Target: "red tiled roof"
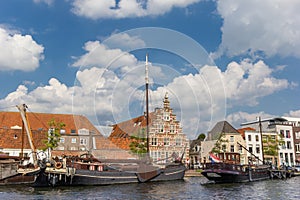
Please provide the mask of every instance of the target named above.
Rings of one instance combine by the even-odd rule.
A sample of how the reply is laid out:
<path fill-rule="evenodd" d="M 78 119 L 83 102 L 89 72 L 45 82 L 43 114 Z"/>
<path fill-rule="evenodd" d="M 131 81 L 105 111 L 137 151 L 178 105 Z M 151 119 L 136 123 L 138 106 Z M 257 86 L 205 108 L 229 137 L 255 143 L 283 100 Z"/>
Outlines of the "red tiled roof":
<path fill-rule="evenodd" d="M 120 148 L 126 150 L 130 150 L 129 146 L 132 141 L 131 136 L 133 136 L 138 133 L 141 129 L 142 128 L 146 127 L 146 119 L 144 115 L 137 117 L 130 120 L 125 121 L 118 124 L 113 125 L 113 129 L 109 137 L 109 140 L 113 142 L 114 144 Z M 154 112 L 153 112 L 149 114 L 149 123 L 151 126 L 151 120 L 154 116 Z"/>
<path fill-rule="evenodd" d="M 102 135 L 85 116 L 80 115 L 64 114 L 58 114 L 36 113 L 27 113 L 29 124 L 32 131 L 33 137 L 33 142 L 36 148 L 41 149 L 44 145 L 43 140 L 47 139 L 47 134 L 49 127 L 47 123 L 53 119 L 57 122 L 61 122 L 65 123 L 65 134 L 70 134 L 72 130 L 75 130 L 77 134 L 79 129 L 87 129 L 97 135 L 96 140 L 96 147 L 100 149 L 110 147 L 115 149 L 119 149 L 115 145 Z M 10 129 L 13 127 L 22 127 L 22 121 L 21 116 L 19 112 L 0 112 L 0 148 L 14 148 L 21 149 L 22 133 L 21 129 Z M 24 139 L 24 148 L 28 149 L 30 148 L 28 140 L 26 133 Z"/>
<path fill-rule="evenodd" d="M 29 123 L 32 130 L 47 130 L 48 132 L 49 126 L 47 123 L 53 119 L 57 122 L 61 122 L 65 123 L 65 127 L 66 133 L 71 133 L 71 130 L 76 130 L 85 128 L 95 132 L 96 133 L 100 133 L 90 122 L 87 118 L 81 115 L 63 114 L 59 114 L 37 113 L 27 113 Z M 18 125 L 16 126 L 22 127 L 22 120 L 19 112 L 0 112 L 0 129 L 4 128 L 5 129 L 9 129 L 12 127 Z"/>
<path fill-rule="evenodd" d="M 250 127 L 247 127 L 243 128 L 236 130 L 241 134 L 244 139 L 245 139 L 245 131 L 255 131 L 255 129 Z"/>

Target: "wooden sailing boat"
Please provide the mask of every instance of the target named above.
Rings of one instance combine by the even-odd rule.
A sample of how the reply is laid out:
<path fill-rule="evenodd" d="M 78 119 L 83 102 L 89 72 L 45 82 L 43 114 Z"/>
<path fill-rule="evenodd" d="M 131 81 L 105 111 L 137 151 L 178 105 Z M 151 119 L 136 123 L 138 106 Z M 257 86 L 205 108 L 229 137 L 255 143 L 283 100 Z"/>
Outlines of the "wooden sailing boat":
<path fill-rule="evenodd" d="M 147 124 L 146 128 L 147 138 L 147 154 L 145 159 L 139 160 L 114 159 L 104 160 L 97 159 L 91 155 L 85 155 L 78 157 L 65 157 L 60 160 L 56 160 L 51 163 L 47 163 L 37 179 L 34 186 L 64 186 L 87 185 L 108 185 L 113 184 L 146 182 L 159 181 L 166 181 L 183 179 L 186 169 L 184 165 L 181 161 L 177 162 L 169 163 L 163 166 L 154 165 L 151 161 L 149 154 L 150 151 L 149 146 L 149 103 L 148 96 L 149 92 L 148 63 L 148 55 L 146 55 L 145 71 L 146 75 L 145 79 L 146 85 L 146 118 Z"/>
<path fill-rule="evenodd" d="M 22 184 L 26 184 L 33 183 L 40 171 L 40 167 L 38 166 L 36 153 L 36 149 L 34 146 L 31 131 L 27 119 L 26 110 L 27 106 L 25 104 L 21 104 L 16 106 L 20 112 L 22 120 L 22 141 L 21 156 L 10 156 L 6 154 L 0 154 L 0 185 Z M 32 152 L 33 160 L 33 164 L 24 165 L 24 161 L 26 160 L 23 156 L 23 150 L 24 142 L 23 138 L 24 134 L 24 129 L 25 129 Z"/>
<path fill-rule="evenodd" d="M 146 143 L 147 148 L 146 163 L 140 164 L 137 175 L 140 182 L 144 182 L 153 180 L 154 181 L 161 181 L 172 180 L 183 179 L 185 172 L 186 168 L 180 160 L 178 163 L 169 163 L 162 167 L 155 166 L 150 164 L 150 157 L 149 152 L 150 154 L 149 143 L 149 79 L 148 58 L 148 54 L 146 54 L 145 72 L 145 76 L 146 108 Z"/>
<path fill-rule="evenodd" d="M 216 162 L 206 163 L 204 166 L 204 170 L 201 172 L 207 179 L 216 183 L 227 183 L 248 182 L 257 181 L 269 179 L 271 178 L 271 166 L 264 163 L 263 146 L 262 140 L 261 138 L 262 156 L 262 160 L 254 154 L 241 144 L 237 142 L 238 145 L 244 149 L 254 157 L 262 163 L 254 166 L 249 161 L 249 165 L 243 165 L 235 163 L 230 163 L 225 161 L 221 162 Z M 262 131 L 260 117 L 259 121 L 260 133 L 262 139 Z M 234 154 L 232 153 L 226 153 L 229 154 Z"/>

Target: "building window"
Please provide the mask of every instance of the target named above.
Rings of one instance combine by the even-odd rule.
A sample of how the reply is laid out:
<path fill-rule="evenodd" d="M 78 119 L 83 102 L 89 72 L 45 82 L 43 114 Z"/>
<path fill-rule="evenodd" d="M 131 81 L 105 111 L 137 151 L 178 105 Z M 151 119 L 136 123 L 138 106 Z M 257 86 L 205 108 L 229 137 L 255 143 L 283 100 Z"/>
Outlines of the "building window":
<path fill-rule="evenodd" d="M 241 154 L 243 149 L 241 145 L 238 146 L 239 152 L 239 154 L 240 152 Z"/>
<path fill-rule="evenodd" d="M 170 133 L 174 133 L 175 131 L 175 125 L 170 125 Z"/>
<path fill-rule="evenodd" d="M 230 136 L 230 142 L 234 142 L 234 136 Z"/>
<path fill-rule="evenodd" d="M 287 141 L 287 149 L 292 149 L 291 142 L 289 141 Z"/>
<path fill-rule="evenodd" d="M 170 144 L 170 139 L 168 138 L 164 138 L 164 146 L 169 146 Z"/>
<path fill-rule="evenodd" d="M 65 134 L 66 133 L 65 129 L 60 129 L 60 134 Z"/>
<path fill-rule="evenodd" d="M 291 165 L 295 164 L 294 163 L 293 157 L 293 153 L 290 153 L 290 157 Z"/>
<path fill-rule="evenodd" d="M 176 146 L 181 146 L 181 138 L 176 138 Z M 197 149 L 197 146 L 196 147 Z M 197 151 L 197 150 L 196 149 L 196 151 Z"/>
<path fill-rule="evenodd" d="M 296 139 L 300 139 L 300 132 L 295 132 L 295 135 Z"/>
<path fill-rule="evenodd" d="M 300 143 L 296 144 L 295 143 L 296 152 L 299 153 L 300 151 Z"/>
<path fill-rule="evenodd" d="M 280 134 L 283 138 L 284 136 L 284 130 L 280 130 Z"/>
<path fill-rule="evenodd" d="M 58 148 L 57 146 L 57 150 L 64 150 L 64 147 L 59 146 Z"/>
<path fill-rule="evenodd" d="M 249 152 L 252 153 L 253 153 L 253 147 L 251 146 L 249 146 Z"/>
<path fill-rule="evenodd" d="M 86 145 L 87 143 L 87 139 L 83 138 L 80 138 L 80 145 Z"/>
<path fill-rule="evenodd" d="M 80 129 L 79 131 L 78 129 L 78 134 L 81 135 L 89 135 L 89 130 L 87 129 Z"/>
<path fill-rule="evenodd" d="M 71 148 L 69 149 L 73 151 L 77 149 L 75 147 L 71 147 Z"/>
<path fill-rule="evenodd" d="M 254 137 L 256 138 L 256 142 L 260 141 L 259 140 L 259 136 L 257 135 Z"/>
<path fill-rule="evenodd" d="M 60 138 L 60 143 L 64 143 L 65 142 L 65 138 L 60 137 L 62 138 Z"/>
<path fill-rule="evenodd" d="M 290 130 L 286 130 L 286 138 L 290 138 Z"/>
<path fill-rule="evenodd" d="M 76 134 L 76 130 L 75 129 L 71 129 L 71 134 Z"/>
<path fill-rule="evenodd" d="M 156 146 L 157 146 L 157 138 L 151 138 L 151 145 Z"/>
<path fill-rule="evenodd" d="M 260 152 L 260 147 L 258 146 L 256 146 L 256 153 L 259 154 Z"/>
<path fill-rule="evenodd" d="M 230 148 L 230 152 L 234 152 L 234 145 L 231 145 Z"/>
<path fill-rule="evenodd" d="M 273 141 L 277 140 L 276 139 L 275 135 L 271 135 L 272 142 Z"/>
<path fill-rule="evenodd" d="M 164 132 L 164 128 L 163 124 L 159 124 L 158 126 L 158 130 L 161 134 L 162 133 Z"/>
<path fill-rule="evenodd" d="M 262 139 L 264 142 L 268 142 L 268 138 L 265 134 L 264 136 L 263 134 Z"/>
<path fill-rule="evenodd" d="M 76 143 L 76 138 L 72 138 L 71 141 L 71 143 Z"/>
<path fill-rule="evenodd" d="M 225 152 L 226 152 L 226 145 L 222 145 L 222 151 Z"/>
<path fill-rule="evenodd" d="M 165 121 L 169 121 L 170 119 L 170 114 L 166 112 L 164 114 L 164 119 Z"/>
<path fill-rule="evenodd" d="M 157 152 L 155 151 L 150 153 L 153 160 L 157 160 Z"/>
<path fill-rule="evenodd" d="M 248 135 L 248 141 L 251 141 L 251 135 Z"/>

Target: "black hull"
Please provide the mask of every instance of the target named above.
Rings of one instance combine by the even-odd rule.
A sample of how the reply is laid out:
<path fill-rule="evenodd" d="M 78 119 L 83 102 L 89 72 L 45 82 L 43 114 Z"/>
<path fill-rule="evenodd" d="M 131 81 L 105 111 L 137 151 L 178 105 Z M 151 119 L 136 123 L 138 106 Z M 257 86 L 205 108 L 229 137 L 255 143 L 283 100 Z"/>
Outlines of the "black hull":
<path fill-rule="evenodd" d="M 260 168 L 246 168 L 241 166 L 237 170 L 237 165 L 232 165 L 228 164 L 224 165 L 225 164 L 221 165 L 219 163 L 214 165 L 209 165 L 209 167 L 204 170 L 203 169 L 202 175 L 204 175 L 207 179 L 216 183 L 235 183 L 248 182 L 266 180 L 271 178 L 270 174 L 270 170 L 268 167 Z"/>
<path fill-rule="evenodd" d="M 113 171 L 103 171 L 77 170 L 73 175 L 71 174 L 65 173 L 61 171 L 54 172 L 48 172 L 44 171 L 39 174 L 35 182 L 32 186 L 36 187 L 61 186 L 82 186 L 109 185 L 118 184 L 135 183 L 144 182 L 163 181 L 180 180 L 184 178 L 185 168 L 182 164 L 177 166 L 169 167 L 165 169 L 160 170 L 160 173 L 156 176 L 149 179 L 145 181 L 140 181 L 137 172 Z"/>
<path fill-rule="evenodd" d="M 202 173 L 208 180 L 213 181 L 216 183 L 235 183 L 248 182 L 265 180 L 270 179 L 270 175 L 268 171 L 262 174 L 252 174 L 252 177 L 249 176 L 249 174 L 237 174 L 228 172 L 226 173 L 222 172 L 204 171 L 206 172 L 202 172 Z"/>

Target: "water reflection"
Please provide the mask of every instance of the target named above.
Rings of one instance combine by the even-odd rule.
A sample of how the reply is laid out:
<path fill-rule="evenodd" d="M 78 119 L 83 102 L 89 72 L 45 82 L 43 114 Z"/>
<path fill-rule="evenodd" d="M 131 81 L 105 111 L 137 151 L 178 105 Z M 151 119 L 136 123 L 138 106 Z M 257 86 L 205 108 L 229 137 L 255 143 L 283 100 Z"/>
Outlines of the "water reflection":
<path fill-rule="evenodd" d="M 149 199 L 153 200 L 160 199 L 300 199 L 300 191 L 298 188 L 300 185 L 300 177 L 297 177 L 285 180 L 278 180 L 236 184 L 214 184 L 210 183 L 203 177 L 189 177 L 191 178 L 186 178 L 182 181 L 161 182 L 155 183 L 129 184 L 104 186 L 82 187 L 39 188 L 35 188 L 22 186 L 0 186 L 0 199 L 53 199 L 57 200 L 64 199 L 112 199 L 116 200 L 120 199 Z"/>

